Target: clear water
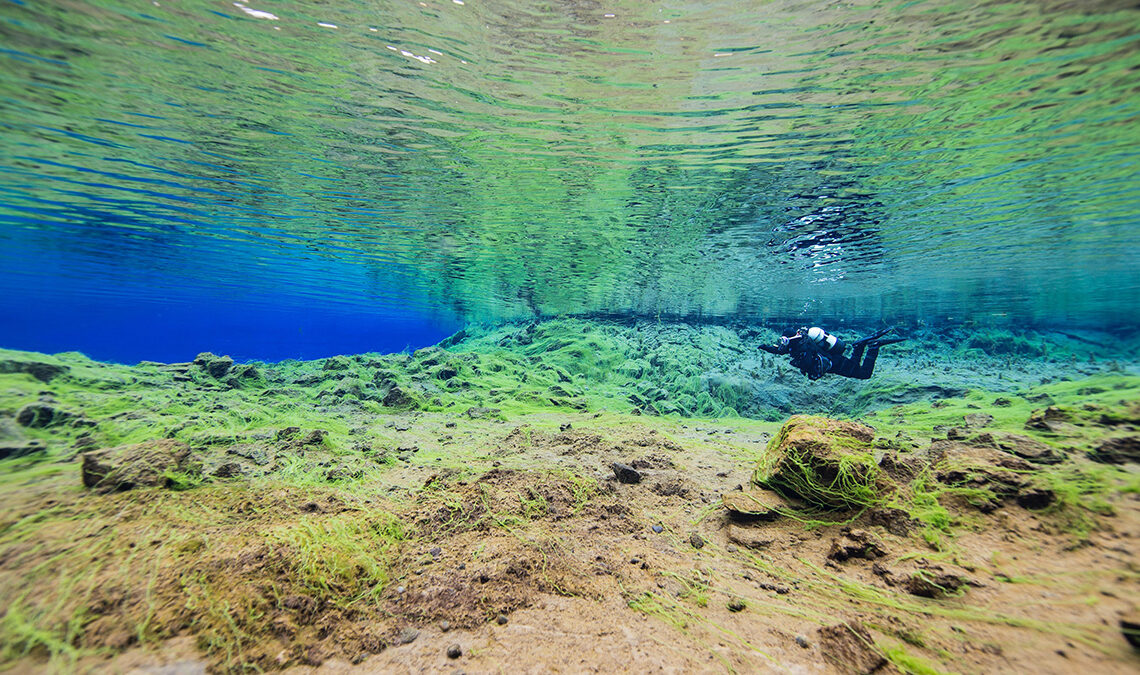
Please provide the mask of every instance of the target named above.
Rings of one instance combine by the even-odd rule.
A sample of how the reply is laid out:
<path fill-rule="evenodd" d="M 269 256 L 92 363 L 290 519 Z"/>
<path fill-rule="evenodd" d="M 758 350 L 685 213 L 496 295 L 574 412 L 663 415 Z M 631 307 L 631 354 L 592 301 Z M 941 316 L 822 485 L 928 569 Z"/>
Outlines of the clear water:
<path fill-rule="evenodd" d="M 1 6 L 0 175 L 0 345 L 155 358 L 210 348 L 265 357 L 390 348 L 433 340 L 465 321 L 597 312 L 755 319 L 990 321 L 1135 327 L 1140 321 L 1140 152 L 1140 13 L 1133 2 L 1042 2 L 570 1 L 295 2 L 6 0 Z"/>

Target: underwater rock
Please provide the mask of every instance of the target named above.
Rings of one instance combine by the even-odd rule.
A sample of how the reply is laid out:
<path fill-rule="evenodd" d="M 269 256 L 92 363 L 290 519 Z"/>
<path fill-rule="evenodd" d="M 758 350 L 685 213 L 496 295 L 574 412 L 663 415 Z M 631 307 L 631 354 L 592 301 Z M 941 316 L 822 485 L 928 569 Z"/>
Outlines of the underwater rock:
<path fill-rule="evenodd" d="M 752 478 L 757 484 L 801 498 L 813 506 L 828 508 L 846 508 L 869 505 L 877 501 L 881 494 L 889 489 L 889 483 L 875 462 L 870 448 L 875 432 L 869 427 L 854 422 L 834 420 L 828 418 L 797 415 L 789 419 L 770 443 Z"/>
<path fill-rule="evenodd" d="M 1066 455 L 1062 452 L 1046 444 L 1023 435 L 995 432 L 987 432 L 975 437 L 971 442 L 975 444 L 995 448 L 1039 464 L 1056 464 L 1064 460 Z"/>
<path fill-rule="evenodd" d="M 968 413 L 964 417 L 965 426 L 969 429 L 981 428 L 989 425 L 994 421 L 994 417 L 987 413 Z"/>
<path fill-rule="evenodd" d="M 1072 432 L 1072 418 L 1068 411 L 1055 406 L 1050 406 L 1042 410 L 1034 410 L 1024 425 L 1026 429 L 1037 430 L 1057 434 L 1064 434 Z"/>
<path fill-rule="evenodd" d="M 25 373 L 44 383 L 49 383 L 52 379 L 69 371 L 68 366 L 38 361 L 3 359 L 0 363 L 0 374 Z"/>
<path fill-rule="evenodd" d="M 212 470 L 212 475 L 219 478 L 229 478 L 244 475 L 248 472 L 240 462 L 224 462 Z"/>
<path fill-rule="evenodd" d="M 423 366 L 434 366 L 440 364 L 447 353 L 437 346 L 431 346 L 414 351 L 412 357 L 420 361 Z"/>
<path fill-rule="evenodd" d="M 18 412 L 15 419 L 18 425 L 30 428 L 44 428 L 65 422 L 73 416 L 45 403 L 34 403 L 23 406 Z"/>
<path fill-rule="evenodd" d="M 321 370 L 326 371 L 341 371 L 348 370 L 351 366 L 352 362 L 348 357 L 341 355 L 337 355 L 329 358 L 325 360 Z"/>
<path fill-rule="evenodd" d="M 968 501 L 973 506 L 986 513 L 995 510 L 1003 499 L 1016 499 L 1021 496 L 1033 503 L 1052 498 L 1053 492 L 1034 483 L 1031 477 L 1033 465 L 1021 458 L 989 447 L 977 447 L 953 441 L 935 441 L 931 446 L 931 451 L 942 455 L 942 459 L 935 466 L 935 477 L 939 482 L 956 487 L 975 488 L 980 492 Z M 992 494 L 992 498 L 984 498 L 985 490 Z M 1032 498 L 1028 497 L 1031 492 L 1036 493 Z"/>
<path fill-rule="evenodd" d="M 764 549 L 776 542 L 776 536 L 755 528 L 730 525 L 727 530 L 726 534 L 729 540 L 739 545 L 749 549 Z"/>
<path fill-rule="evenodd" d="M 382 406 L 400 408 L 413 407 L 416 403 L 415 399 L 400 387 L 396 385 L 392 385 L 384 394 L 381 399 Z"/>
<path fill-rule="evenodd" d="M 618 481 L 623 483 L 630 484 L 640 483 L 642 477 L 641 473 L 629 465 L 617 462 L 614 462 L 611 466 Z"/>
<path fill-rule="evenodd" d="M 736 521 L 745 522 L 761 520 L 768 521 L 776 519 L 780 516 L 779 509 L 788 507 L 788 503 L 777 493 L 769 490 L 760 489 L 734 490 L 723 493 L 722 502 L 730 518 Z"/>
<path fill-rule="evenodd" d="M 97 450 L 83 453 L 81 473 L 84 486 L 105 492 L 120 491 L 142 486 L 164 486 L 167 482 L 164 472 L 186 470 L 191 448 L 184 442 L 168 439 L 163 439 Z"/>
<path fill-rule="evenodd" d="M 932 565 L 922 569 L 916 570 L 901 583 L 904 590 L 912 595 L 929 598 L 938 598 L 957 594 L 972 583 L 967 579 L 957 574 L 944 572 L 940 566 Z"/>
<path fill-rule="evenodd" d="M 843 562 L 853 558 L 859 558 L 872 560 L 886 555 L 886 551 L 878 540 L 871 533 L 864 530 L 855 529 L 844 532 L 842 537 L 833 539 L 827 557 L 828 559 Z"/>
<path fill-rule="evenodd" d="M 501 409 L 478 406 L 480 407 L 470 407 L 464 411 L 465 415 L 472 419 L 481 419 L 491 415 L 495 415 L 502 411 L 499 410 Z"/>
<path fill-rule="evenodd" d="M 228 356 L 217 356 L 209 352 L 202 352 L 194 359 L 193 364 L 198 366 L 208 374 L 217 379 L 223 378 L 234 364 L 233 359 Z"/>
<path fill-rule="evenodd" d="M 919 522 L 914 519 L 904 510 L 890 507 L 871 509 L 868 513 L 868 524 L 880 526 L 893 535 L 903 537 L 908 536 L 911 530 Z"/>
<path fill-rule="evenodd" d="M 41 440 L 26 439 L 16 426 L 11 422 L 11 418 L 0 418 L 0 459 L 24 456 L 47 449 L 47 445 Z"/>
<path fill-rule="evenodd" d="M 887 660 L 875 647 L 875 642 L 866 628 L 859 621 L 851 621 L 836 625 L 818 628 L 820 650 L 825 659 L 843 673 L 850 675 L 869 675 L 878 671 L 887 665 Z"/>
<path fill-rule="evenodd" d="M 1126 436 L 1105 439 L 1093 450 L 1088 453 L 1089 458 L 1095 461 L 1104 463 L 1121 464 L 1129 462 L 1140 463 L 1140 436 Z"/>
<path fill-rule="evenodd" d="M 314 429 L 304 436 L 300 441 L 301 446 L 319 445 L 323 444 L 328 435 L 327 431 L 320 429 Z"/>
<path fill-rule="evenodd" d="M 1119 623 L 1122 633 L 1127 642 L 1135 649 L 1140 650 L 1140 611 L 1134 610 L 1120 617 Z"/>
<path fill-rule="evenodd" d="M 227 450 L 228 453 L 251 461 L 258 466 L 264 466 L 270 462 L 268 451 L 264 446 L 255 444 L 239 444 L 231 446 Z"/>
<path fill-rule="evenodd" d="M 458 369 L 455 365 L 449 364 L 445 364 L 438 369 L 436 373 L 436 378 L 442 380 L 449 380 L 459 375 Z"/>

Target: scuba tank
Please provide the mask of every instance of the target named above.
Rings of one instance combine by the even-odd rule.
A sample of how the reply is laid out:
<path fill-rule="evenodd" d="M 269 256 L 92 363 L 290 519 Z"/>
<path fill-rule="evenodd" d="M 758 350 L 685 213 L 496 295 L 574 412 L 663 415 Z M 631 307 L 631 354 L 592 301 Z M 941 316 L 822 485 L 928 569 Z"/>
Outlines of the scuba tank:
<path fill-rule="evenodd" d="M 847 345 L 842 340 L 830 334 L 818 327 L 811 327 L 806 334 L 806 341 L 818 352 L 835 356 L 842 355 Z"/>

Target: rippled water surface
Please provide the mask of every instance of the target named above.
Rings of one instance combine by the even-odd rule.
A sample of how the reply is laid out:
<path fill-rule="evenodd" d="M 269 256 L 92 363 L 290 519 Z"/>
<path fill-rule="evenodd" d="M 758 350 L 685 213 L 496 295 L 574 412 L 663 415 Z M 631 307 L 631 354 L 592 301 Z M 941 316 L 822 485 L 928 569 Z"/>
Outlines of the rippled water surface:
<path fill-rule="evenodd" d="M 997 315 L 1037 321 L 1136 324 L 1140 309 L 1140 184 L 1137 143 L 1140 138 L 1140 12 L 1133 2 L 855 2 L 717 0 L 705 2 L 476 0 L 291 2 L 6 0 L 0 8 L 2 39 L 1 291 L 12 297 L 124 298 L 142 303 L 186 294 L 215 293 L 252 305 L 348 307 L 351 311 L 474 319 L 589 312 L 765 317 L 977 318 Z"/>

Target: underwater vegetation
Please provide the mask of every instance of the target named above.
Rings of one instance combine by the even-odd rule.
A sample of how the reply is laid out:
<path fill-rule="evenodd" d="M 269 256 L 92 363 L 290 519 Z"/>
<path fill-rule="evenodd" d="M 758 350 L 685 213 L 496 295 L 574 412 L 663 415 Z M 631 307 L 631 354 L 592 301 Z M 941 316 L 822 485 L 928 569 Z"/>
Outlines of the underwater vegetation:
<path fill-rule="evenodd" d="M 409 353 L 338 356 L 311 362 L 244 363 L 206 352 L 188 363 L 108 364 L 75 355 L 0 351 L 0 658 L 8 669 L 121 670 L 129 664 L 190 662 L 223 673 L 342 663 L 370 670 L 494 670 L 510 659 L 544 664 L 572 653 L 570 668 L 756 671 L 806 663 L 829 672 L 984 672 L 1033 669 L 1127 672 L 1135 667 L 1136 546 L 1140 531 L 1140 386 L 1134 343 L 1112 343 L 1099 334 L 921 329 L 882 351 L 874 380 L 809 382 L 785 363 L 756 350 L 778 334 L 768 327 L 561 319 L 467 329 L 432 347 Z M 595 635 L 616 629 L 638 636 L 635 647 L 616 649 Z"/>

